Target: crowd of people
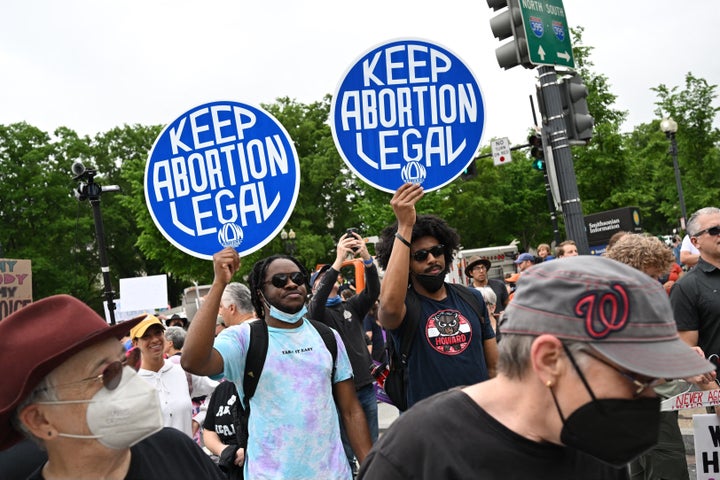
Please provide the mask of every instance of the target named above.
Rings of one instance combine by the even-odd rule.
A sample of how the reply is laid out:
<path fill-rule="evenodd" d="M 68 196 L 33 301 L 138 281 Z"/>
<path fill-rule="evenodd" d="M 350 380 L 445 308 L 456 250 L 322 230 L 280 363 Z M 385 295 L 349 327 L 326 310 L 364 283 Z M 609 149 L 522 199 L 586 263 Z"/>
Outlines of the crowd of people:
<path fill-rule="evenodd" d="M 213 255 L 213 285 L 193 318 L 148 314 L 111 326 L 84 303 L 68 295 L 57 295 L 34 302 L 0 321 L 0 365 L 8 366 L 0 395 L 0 471 L 4 478 L 56 479 L 60 478 L 352 479 L 530 478 L 543 479 L 684 479 L 688 470 L 676 412 L 661 412 L 659 402 L 692 385 L 701 390 L 717 388 L 716 366 L 705 358 L 720 349 L 720 208 L 702 208 L 687 223 L 688 248 L 676 237 L 673 249 L 652 236 L 621 231 L 611 239 L 603 256 L 580 255 L 573 240 L 518 254 L 512 278 L 490 278 L 491 259 L 470 257 L 463 268 L 469 285 L 447 284 L 446 276 L 461 242 L 456 230 L 440 217 L 415 211 L 425 192 L 418 184 L 404 184 L 391 198 L 395 221 L 381 232 L 374 259 L 362 238 L 352 229 L 338 239 L 334 260 L 309 270 L 293 256 L 276 254 L 254 263 L 246 284 L 233 280 L 242 262 L 236 250 L 227 247 Z M 409 346 L 403 357 L 406 409 L 381 436 L 378 429 L 378 386 L 372 371 L 387 360 L 385 343 Z M 344 265 L 361 261 L 364 287 L 341 279 Z"/>

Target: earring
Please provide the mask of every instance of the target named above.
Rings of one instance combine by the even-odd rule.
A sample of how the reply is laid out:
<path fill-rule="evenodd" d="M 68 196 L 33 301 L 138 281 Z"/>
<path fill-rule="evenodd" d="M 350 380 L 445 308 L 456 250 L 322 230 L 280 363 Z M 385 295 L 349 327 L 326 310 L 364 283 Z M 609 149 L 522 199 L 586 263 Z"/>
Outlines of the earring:
<path fill-rule="evenodd" d="M 547 380 L 545 385 L 547 386 L 545 387 L 552 388 L 553 384 L 552 380 Z"/>

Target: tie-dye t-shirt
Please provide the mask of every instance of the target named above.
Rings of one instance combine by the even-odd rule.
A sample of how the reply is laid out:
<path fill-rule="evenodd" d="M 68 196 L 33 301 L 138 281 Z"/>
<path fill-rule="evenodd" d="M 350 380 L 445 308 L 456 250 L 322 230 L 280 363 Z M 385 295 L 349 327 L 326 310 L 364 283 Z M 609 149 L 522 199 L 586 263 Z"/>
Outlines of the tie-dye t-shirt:
<path fill-rule="evenodd" d="M 330 379 L 332 368 L 332 357 L 320 335 L 310 322 L 304 321 L 300 327 L 292 329 L 268 328 L 269 338 L 267 355 L 255 394 L 250 401 L 249 438 L 246 452 L 245 479 L 351 479 L 351 474 L 340 438 L 338 415 L 333 397 Z M 236 384 L 239 394 L 243 398 L 242 381 L 251 326 L 246 322 L 222 331 L 215 340 L 214 347 L 224 359 L 224 377 Z M 344 345 L 335 330 L 338 351 L 334 383 L 352 378 L 352 370 Z"/>

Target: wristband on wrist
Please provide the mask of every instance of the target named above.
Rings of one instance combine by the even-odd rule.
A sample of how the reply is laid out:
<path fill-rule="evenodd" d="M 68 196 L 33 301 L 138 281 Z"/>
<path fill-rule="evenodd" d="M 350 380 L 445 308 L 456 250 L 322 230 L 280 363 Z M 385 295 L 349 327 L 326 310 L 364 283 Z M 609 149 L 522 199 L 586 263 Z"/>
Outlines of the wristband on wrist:
<path fill-rule="evenodd" d="M 397 232 L 394 234 L 395 238 L 396 238 L 409 248 L 411 248 L 411 243 L 406 239 L 398 233 Z"/>
<path fill-rule="evenodd" d="M 369 266 L 373 265 L 373 260 L 372 255 L 369 259 L 365 260 L 363 260 L 363 262 L 365 266 Z"/>

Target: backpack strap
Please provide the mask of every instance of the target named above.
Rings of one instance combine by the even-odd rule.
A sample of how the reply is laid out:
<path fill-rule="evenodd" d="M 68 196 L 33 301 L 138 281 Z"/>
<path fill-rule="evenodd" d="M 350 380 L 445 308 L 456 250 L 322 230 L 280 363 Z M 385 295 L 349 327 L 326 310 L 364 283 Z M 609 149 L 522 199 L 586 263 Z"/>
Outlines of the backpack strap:
<path fill-rule="evenodd" d="M 412 344 L 417 333 L 417 328 L 419 324 L 421 313 L 420 301 L 416 293 L 412 287 L 409 287 L 407 292 L 406 301 L 406 315 L 404 321 L 404 333 L 400 347 L 399 353 L 401 362 L 404 366 L 407 366 L 410 352 Z"/>
<path fill-rule="evenodd" d="M 336 370 L 336 363 L 338 351 L 337 342 L 332 329 L 323 323 L 312 319 L 308 319 L 319 333 L 332 357 L 333 365 L 331 375 L 331 385 L 334 379 Z"/>
<path fill-rule="evenodd" d="M 243 407 L 249 412 L 249 401 L 253 396 L 256 390 L 259 379 L 263 369 L 268 347 L 268 330 L 267 325 L 264 319 L 260 319 L 250 322 L 250 336 L 248 349 L 246 357 L 245 367 L 243 381 Z"/>

